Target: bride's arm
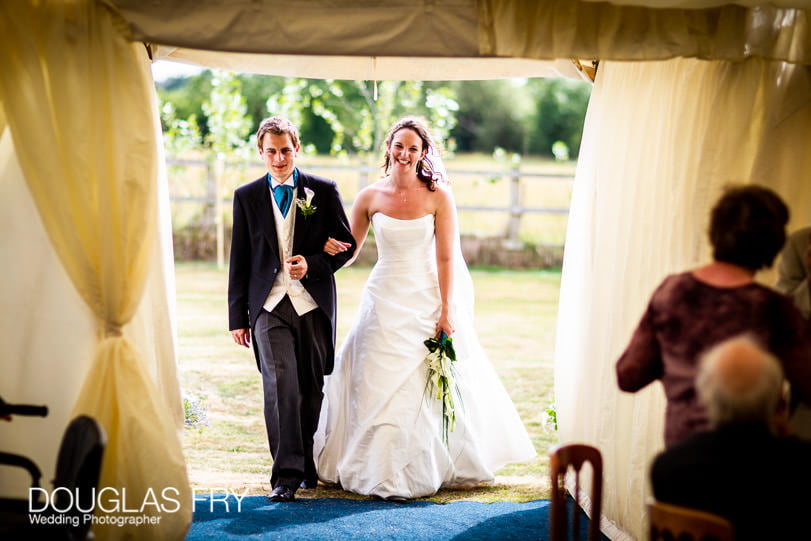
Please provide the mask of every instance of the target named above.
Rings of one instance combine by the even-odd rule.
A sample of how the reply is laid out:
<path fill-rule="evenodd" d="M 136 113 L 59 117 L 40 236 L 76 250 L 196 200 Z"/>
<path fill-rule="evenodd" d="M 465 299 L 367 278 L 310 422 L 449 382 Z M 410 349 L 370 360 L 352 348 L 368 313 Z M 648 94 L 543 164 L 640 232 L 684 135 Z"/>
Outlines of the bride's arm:
<path fill-rule="evenodd" d="M 455 239 L 457 235 L 456 228 L 456 208 L 451 192 L 443 187 L 438 187 L 437 191 L 438 201 L 435 218 L 436 255 L 438 278 L 441 301 L 441 310 L 436 331 L 438 336 L 443 330 L 450 337 L 454 331 L 452 307 L 453 303 L 453 252 Z"/>
<path fill-rule="evenodd" d="M 353 205 L 350 215 L 350 228 L 356 247 L 352 258 L 347 261 L 344 266 L 351 265 L 358 256 L 367 236 L 370 223 L 369 211 L 373 193 L 369 186 L 359 193 Z M 329 237 L 324 246 L 324 251 L 331 255 L 345 251 L 346 247 L 339 241 Z"/>

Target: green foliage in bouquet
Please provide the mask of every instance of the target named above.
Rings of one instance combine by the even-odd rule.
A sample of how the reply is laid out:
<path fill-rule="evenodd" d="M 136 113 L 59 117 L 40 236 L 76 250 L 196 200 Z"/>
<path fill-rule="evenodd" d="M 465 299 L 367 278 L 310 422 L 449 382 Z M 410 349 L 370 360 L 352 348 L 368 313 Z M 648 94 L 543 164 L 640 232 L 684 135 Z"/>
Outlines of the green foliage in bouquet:
<path fill-rule="evenodd" d="M 442 431 L 443 441 L 447 447 L 449 432 L 454 430 L 456 420 L 454 398 L 455 394 L 460 405 L 463 405 L 455 379 L 455 371 L 453 363 L 457 361 L 452 339 L 443 332 L 439 338 L 430 338 L 424 341 L 424 344 L 429 351 L 425 358 L 428 369 L 428 377 L 426 383 L 426 393 L 429 392 L 442 402 Z"/>

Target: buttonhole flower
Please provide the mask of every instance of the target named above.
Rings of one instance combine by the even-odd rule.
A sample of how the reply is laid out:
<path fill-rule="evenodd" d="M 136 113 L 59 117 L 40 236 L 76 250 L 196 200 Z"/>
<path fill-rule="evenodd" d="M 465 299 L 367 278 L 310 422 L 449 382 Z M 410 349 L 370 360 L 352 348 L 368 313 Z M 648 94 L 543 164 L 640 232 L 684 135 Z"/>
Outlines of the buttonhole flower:
<path fill-rule="evenodd" d="M 315 195 L 313 190 L 309 188 L 304 187 L 306 198 L 297 198 L 296 201 L 297 206 L 301 209 L 303 216 L 307 217 L 313 215 L 318 207 L 312 205 L 312 201 Z"/>

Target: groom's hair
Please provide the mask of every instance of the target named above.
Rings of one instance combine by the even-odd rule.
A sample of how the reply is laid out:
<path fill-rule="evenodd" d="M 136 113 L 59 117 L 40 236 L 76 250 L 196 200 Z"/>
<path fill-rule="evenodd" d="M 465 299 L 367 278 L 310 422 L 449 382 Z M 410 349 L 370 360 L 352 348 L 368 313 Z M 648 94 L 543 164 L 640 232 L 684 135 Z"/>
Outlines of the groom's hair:
<path fill-rule="evenodd" d="M 256 136 L 257 146 L 261 152 L 262 148 L 262 141 L 265 134 L 270 133 L 276 135 L 281 135 L 288 134 L 295 148 L 300 146 L 298 130 L 294 124 L 287 119 L 279 116 L 275 116 L 263 120 L 260 124 Z"/>

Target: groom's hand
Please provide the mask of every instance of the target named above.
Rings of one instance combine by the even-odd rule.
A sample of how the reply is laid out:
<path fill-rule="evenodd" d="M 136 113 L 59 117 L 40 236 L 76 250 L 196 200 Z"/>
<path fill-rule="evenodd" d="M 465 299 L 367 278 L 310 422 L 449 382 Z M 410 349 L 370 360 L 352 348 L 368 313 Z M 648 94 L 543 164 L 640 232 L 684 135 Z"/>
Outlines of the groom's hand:
<path fill-rule="evenodd" d="M 301 255 L 295 255 L 285 260 L 285 267 L 291 280 L 300 280 L 307 276 L 308 266 L 306 259 Z"/>
<path fill-rule="evenodd" d="M 250 343 L 250 328 L 245 328 L 243 329 L 236 329 L 231 331 L 232 336 L 236 344 L 246 347 L 249 347 Z"/>

